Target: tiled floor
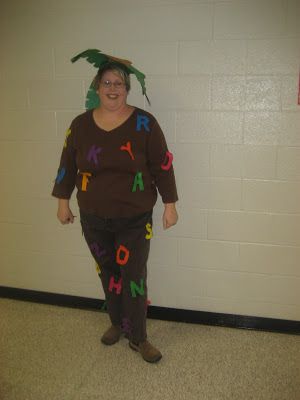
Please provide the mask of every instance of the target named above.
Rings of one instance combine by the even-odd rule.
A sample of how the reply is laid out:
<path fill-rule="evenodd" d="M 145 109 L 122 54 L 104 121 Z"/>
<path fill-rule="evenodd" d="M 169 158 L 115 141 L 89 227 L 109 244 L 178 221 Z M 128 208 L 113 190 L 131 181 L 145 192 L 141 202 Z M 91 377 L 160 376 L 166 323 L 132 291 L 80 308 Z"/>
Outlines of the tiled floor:
<path fill-rule="evenodd" d="M 0 299 L 0 400 L 151 400 L 300 400 L 300 336 L 277 334 L 153 320 L 148 320 L 148 338 L 163 352 L 163 359 L 157 364 L 152 365 L 143 361 L 139 354 L 131 350 L 125 338 L 112 347 L 103 346 L 100 341 L 101 334 L 108 326 L 108 315 L 99 312 L 71 309 L 6 299 Z"/>

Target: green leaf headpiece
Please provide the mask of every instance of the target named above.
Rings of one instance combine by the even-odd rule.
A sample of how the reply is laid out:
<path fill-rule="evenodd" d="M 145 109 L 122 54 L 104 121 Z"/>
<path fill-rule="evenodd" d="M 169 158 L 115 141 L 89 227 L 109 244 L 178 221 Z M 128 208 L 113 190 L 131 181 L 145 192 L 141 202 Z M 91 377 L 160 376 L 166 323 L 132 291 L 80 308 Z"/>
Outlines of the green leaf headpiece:
<path fill-rule="evenodd" d="M 103 53 L 97 49 L 88 49 L 73 57 L 71 60 L 73 63 L 82 58 L 86 58 L 86 60 L 100 70 L 105 67 L 106 64 L 111 63 L 118 65 L 122 68 L 129 74 L 134 74 L 139 82 L 142 88 L 142 92 L 145 96 L 150 106 L 150 102 L 148 98 L 146 93 L 145 80 L 145 75 L 140 71 L 135 68 L 129 60 L 121 59 Z M 86 101 L 85 105 L 86 109 L 90 109 L 98 107 L 100 104 L 100 100 L 98 94 L 97 96 L 95 85 L 93 80 L 90 86 L 87 94 Z"/>

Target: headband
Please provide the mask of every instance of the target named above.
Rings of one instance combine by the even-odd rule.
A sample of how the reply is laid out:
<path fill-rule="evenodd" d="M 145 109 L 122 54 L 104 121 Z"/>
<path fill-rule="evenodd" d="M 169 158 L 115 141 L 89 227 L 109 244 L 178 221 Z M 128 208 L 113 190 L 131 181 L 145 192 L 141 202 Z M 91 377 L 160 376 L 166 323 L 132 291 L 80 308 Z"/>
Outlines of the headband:
<path fill-rule="evenodd" d="M 133 74 L 135 75 L 141 86 L 143 95 L 145 96 L 149 105 L 151 105 L 146 93 L 145 80 L 145 75 L 134 67 L 133 66 L 131 61 L 114 57 L 103 53 L 97 49 L 89 49 L 82 52 L 75 56 L 71 59 L 72 63 L 76 62 L 79 58 L 86 58 L 86 60 L 100 70 L 108 63 L 113 63 L 118 65 L 128 73 L 128 75 Z M 89 88 L 86 99 L 85 105 L 86 109 L 90 109 L 98 107 L 100 105 L 100 101 L 99 97 L 96 92 L 93 80 Z"/>

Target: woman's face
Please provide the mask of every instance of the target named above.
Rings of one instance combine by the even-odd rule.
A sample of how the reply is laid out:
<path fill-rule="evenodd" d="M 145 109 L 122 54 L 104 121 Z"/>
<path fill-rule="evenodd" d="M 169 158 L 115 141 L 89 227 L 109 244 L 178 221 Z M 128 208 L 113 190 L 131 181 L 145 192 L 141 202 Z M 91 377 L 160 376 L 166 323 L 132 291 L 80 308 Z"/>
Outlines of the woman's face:
<path fill-rule="evenodd" d="M 100 98 L 101 106 L 111 111 L 118 110 L 126 104 L 128 93 L 126 89 L 125 83 L 121 76 L 117 73 L 113 71 L 106 71 L 103 75 L 100 82 L 97 92 Z"/>

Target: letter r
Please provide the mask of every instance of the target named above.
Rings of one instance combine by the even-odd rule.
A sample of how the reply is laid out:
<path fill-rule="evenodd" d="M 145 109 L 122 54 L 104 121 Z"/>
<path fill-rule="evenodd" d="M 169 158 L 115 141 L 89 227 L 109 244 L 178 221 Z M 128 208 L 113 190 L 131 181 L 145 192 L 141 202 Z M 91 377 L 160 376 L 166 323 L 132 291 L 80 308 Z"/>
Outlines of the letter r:
<path fill-rule="evenodd" d="M 149 132 L 150 132 L 149 123 L 150 122 L 149 118 L 145 115 L 138 114 L 137 119 L 137 125 L 136 127 L 137 131 L 141 131 L 142 127 L 143 126 L 146 131 Z"/>

